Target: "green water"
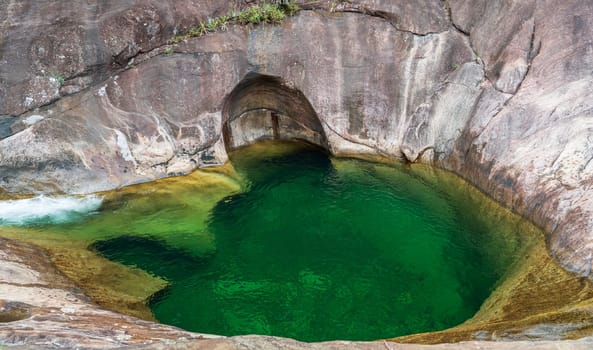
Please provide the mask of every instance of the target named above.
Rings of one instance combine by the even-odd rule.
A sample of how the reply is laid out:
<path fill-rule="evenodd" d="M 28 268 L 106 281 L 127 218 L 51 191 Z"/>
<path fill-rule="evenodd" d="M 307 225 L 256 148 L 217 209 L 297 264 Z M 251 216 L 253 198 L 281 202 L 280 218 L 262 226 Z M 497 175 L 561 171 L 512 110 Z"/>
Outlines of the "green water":
<path fill-rule="evenodd" d="M 352 160 L 332 162 L 326 155 L 313 148 L 268 144 L 268 151 L 245 149 L 233 155 L 234 168 L 244 177 L 243 190 L 222 199 L 209 213 L 205 229 L 212 238 L 210 247 L 201 251 L 174 248 L 157 237 L 127 236 L 96 242 L 93 248 L 113 260 L 140 267 L 169 281 L 171 286 L 151 299 L 151 307 L 158 320 L 190 330 L 215 334 L 232 335 L 256 333 L 290 337 L 305 341 L 337 339 L 369 340 L 447 328 L 463 322 L 476 312 L 504 271 L 505 263 L 516 247 L 488 239 L 487 225 L 481 225 L 478 213 L 468 213 L 467 208 L 453 201 L 447 192 L 402 169 Z M 174 206 L 157 209 L 150 220 L 161 221 L 172 215 L 176 218 L 169 230 L 195 225 L 192 206 Z M 129 218 L 132 223 L 142 218 Z"/>
<path fill-rule="evenodd" d="M 304 342 L 336 339 L 369 340 L 443 329 L 459 324 L 474 314 L 519 253 L 522 243 L 516 231 L 516 223 L 492 208 L 469 186 L 452 177 L 401 165 L 391 166 L 360 161 L 331 159 L 317 149 L 306 145 L 266 142 L 234 152 L 232 162 L 238 176 L 231 177 L 220 174 L 198 175 L 147 185 L 109 195 L 100 210 L 82 220 L 67 224 L 38 226 L 30 229 L 46 236 L 65 234 L 68 240 L 88 241 L 91 249 L 115 261 L 140 268 L 169 282 L 169 287 L 153 296 L 149 305 L 159 321 L 189 330 L 222 335 L 263 334 L 295 338 Z"/>

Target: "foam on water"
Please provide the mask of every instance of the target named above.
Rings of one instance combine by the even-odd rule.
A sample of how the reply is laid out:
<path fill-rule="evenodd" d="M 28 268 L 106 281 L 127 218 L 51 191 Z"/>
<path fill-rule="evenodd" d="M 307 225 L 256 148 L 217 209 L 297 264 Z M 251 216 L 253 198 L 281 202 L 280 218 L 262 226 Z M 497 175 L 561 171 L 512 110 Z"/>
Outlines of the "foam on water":
<path fill-rule="evenodd" d="M 39 196 L 33 198 L 14 200 L 0 201 L 0 226 L 17 226 L 37 224 L 58 223 L 64 223 L 77 220 L 85 215 L 95 211 L 102 205 L 103 198 L 96 195 L 90 195 L 82 197 L 70 197 L 66 196 L 58 197 Z"/>

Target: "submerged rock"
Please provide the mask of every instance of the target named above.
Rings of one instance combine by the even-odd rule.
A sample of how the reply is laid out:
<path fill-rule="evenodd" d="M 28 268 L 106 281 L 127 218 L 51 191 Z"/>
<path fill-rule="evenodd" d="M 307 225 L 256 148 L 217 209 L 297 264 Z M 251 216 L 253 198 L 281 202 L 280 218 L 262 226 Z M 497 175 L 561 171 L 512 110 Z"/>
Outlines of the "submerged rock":
<path fill-rule="evenodd" d="M 56 269 L 45 251 L 31 244 L 0 238 L 1 255 L 0 260 L 0 344 L 13 346 L 20 345 L 43 348 L 114 348 L 133 345 L 143 345 L 167 340 L 212 338 L 212 336 L 202 335 L 183 331 L 176 328 L 145 321 L 101 309 L 87 298 L 75 284 Z"/>
<path fill-rule="evenodd" d="M 172 327 L 142 320 L 102 309 L 87 298 L 74 283 L 57 270 L 44 250 L 26 243 L 0 238 L 0 344 L 20 349 L 78 348 L 82 349 L 129 348 L 152 349 L 241 349 L 245 348 L 270 349 L 286 348 L 293 349 L 315 349 L 338 348 L 367 349 L 539 349 L 589 349 L 593 344 L 593 340 L 586 338 L 576 341 L 531 341 L 527 339 L 559 339 L 590 326 L 590 319 L 581 323 L 572 322 L 534 326 L 527 316 L 524 321 L 507 324 L 495 321 L 490 323 L 491 330 L 479 331 L 490 327 L 483 317 L 472 325 L 463 326 L 444 331 L 394 339 L 398 342 L 406 341 L 429 342 L 446 340 L 467 339 L 470 332 L 477 339 L 520 340 L 515 342 L 496 342 L 478 341 L 428 346 L 424 345 L 396 343 L 392 341 L 362 342 L 341 341 L 318 343 L 303 343 L 291 339 L 263 336 L 222 337 L 188 332 Z M 509 283 L 515 284 L 513 298 L 500 294 L 489 307 L 505 309 L 514 297 L 527 295 L 527 300 L 534 300 L 533 294 L 529 297 L 529 287 L 532 282 L 516 284 L 517 278 L 511 278 Z M 542 267 L 558 277 L 558 282 L 564 286 L 579 286 L 574 283 L 575 277 L 563 272 L 558 273 L 545 257 L 543 250 L 535 251 L 533 258 L 541 262 L 536 268 Z M 583 316 L 583 305 L 577 306 L 580 300 L 572 300 L 563 311 L 553 313 L 554 317 L 572 316 L 571 320 L 576 320 L 574 313 Z M 526 274 L 519 268 L 517 276 L 526 279 L 534 279 L 533 271 Z M 585 287 L 582 292 L 591 293 L 592 287 Z M 485 313 L 490 318 L 500 313 Z M 549 316 L 544 312 L 540 317 Z M 524 265 L 533 268 L 531 263 Z"/>

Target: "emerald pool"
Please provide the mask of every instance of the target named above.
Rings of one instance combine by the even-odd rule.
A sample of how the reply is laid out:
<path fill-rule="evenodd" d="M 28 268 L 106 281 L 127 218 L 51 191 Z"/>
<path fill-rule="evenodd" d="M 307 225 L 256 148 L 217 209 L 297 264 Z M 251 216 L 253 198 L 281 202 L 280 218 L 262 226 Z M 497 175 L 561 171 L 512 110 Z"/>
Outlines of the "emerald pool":
<path fill-rule="evenodd" d="M 403 165 L 389 165 L 351 159 L 334 159 L 315 147 L 300 143 L 264 142 L 232 152 L 233 174 L 213 174 L 219 180 L 169 188 L 155 183 L 141 191 L 110 195 L 96 211 L 68 223 L 40 221 L 30 228 L 42 232 L 63 232 L 71 239 L 87 239 L 92 250 L 114 261 L 142 269 L 167 281 L 169 285 L 148 300 L 151 310 L 160 322 L 199 332 L 224 335 L 261 334 L 289 337 L 304 341 L 319 341 L 337 339 L 370 340 L 444 329 L 462 323 L 473 315 L 496 286 L 521 250 L 521 240 L 513 229 L 514 223 L 502 220 L 479 202 L 471 186 L 424 168 L 418 169 Z"/>

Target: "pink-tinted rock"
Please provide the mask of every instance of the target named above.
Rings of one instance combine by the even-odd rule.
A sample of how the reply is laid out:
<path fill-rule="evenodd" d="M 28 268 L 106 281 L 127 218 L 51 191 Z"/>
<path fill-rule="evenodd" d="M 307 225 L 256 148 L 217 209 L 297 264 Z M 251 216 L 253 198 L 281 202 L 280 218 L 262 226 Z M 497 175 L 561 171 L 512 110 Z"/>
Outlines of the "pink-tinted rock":
<path fill-rule="evenodd" d="M 105 74 L 118 57 L 131 57 L 164 42 L 176 15 L 187 21 L 182 5 L 192 12 L 199 9 L 180 2 L 171 14 L 167 3 L 99 5 L 91 22 L 88 7 L 63 7 L 47 3 L 7 6 L 6 14 L 36 14 L 23 23 L 13 23 L 14 16 L 3 21 L 9 43 L 35 37 L 25 59 L 18 59 L 19 50 L 3 54 L 3 60 L 13 65 L 9 71 L 5 67 L 0 78 L 17 83 L 16 88 L 2 91 L 5 114 L 15 114 L 58 98 L 61 92 L 75 94 L 39 111 L 25 113 L 11 124 L 4 119 L 4 130 L 12 130 L 13 135 L 0 141 L 3 175 L 0 184 L 10 192 L 90 192 L 190 171 L 197 166 L 226 160 L 221 131 L 229 117 L 222 109 L 228 95 L 250 73 L 274 77 L 307 99 L 321 123 L 329 149 L 336 154 L 371 153 L 435 164 L 457 172 L 505 204 L 548 230 L 551 250 L 569 269 L 589 275 L 593 241 L 590 202 L 584 194 L 591 182 L 590 148 L 591 74 L 591 4 L 576 1 L 559 4 L 527 2 L 449 3 L 453 24 L 442 25 L 446 10 L 429 1 L 422 16 L 406 2 L 379 2 L 340 4 L 329 17 L 321 12 L 304 11 L 279 26 L 236 27 L 178 45 L 169 56 L 161 50 L 138 57 L 138 61 L 101 83 L 89 77 L 59 88 L 59 77 L 44 78 L 36 75 L 63 61 L 68 75 L 97 70 Z M 392 20 L 397 13 L 413 16 L 407 25 L 395 25 Z M 44 119 L 24 130 L 21 121 L 36 114 Z M 37 13 L 43 10 L 60 13 L 60 19 L 53 22 Z M 47 37 L 33 34 L 44 23 L 53 23 Z M 207 5 L 198 8 L 214 15 L 219 7 Z M 104 53 L 84 56 L 95 46 Z M 89 37 L 90 26 L 96 26 L 97 37 Z M 20 28 L 33 23 L 33 30 L 25 33 Z M 83 20 L 84 30 L 71 26 Z"/>
<path fill-rule="evenodd" d="M 374 154 L 432 164 L 454 171 L 503 204 L 545 229 L 549 250 L 564 267 L 583 276 L 592 277 L 593 247 L 593 98 L 593 3 L 584 0 L 544 1 L 383 1 L 322 2 L 318 11 L 313 5 L 277 26 L 230 26 L 228 31 L 211 34 L 169 47 L 174 51 L 168 55 L 162 47 L 170 37 L 209 17 L 224 13 L 236 3 L 213 1 L 141 1 L 67 2 L 49 1 L 3 1 L 0 6 L 0 188 L 9 193 L 91 192 L 188 172 L 197 167 L 226 161 L 223 128 L 258 98 L 240 99 L 236 89 L 250 76 L 277 81 L 278 89 L 268 89 L 261 106 L 292 113 L 293 123 L 282 123 L 288 129 L 296 123 L 318 134 L 321 141 L 334 154 Z M 301 116 L 293 105 L 296 100 L 310 103 Z M 285 107 L 269 102 L 276 96 Z M 303 136 L 294 129 L 285 134 Z M 254 124 L 236 123 L 241 128 Z"/>
<path fill-rule="evenodd" d="M 117 0 L 82 2 L 9 0 L 0 3 L 0 115 L 19 115 L 26 111 L 49 103 L 60 97 L 56 89 L 49 91 L 40 83 L 44 80 L 47 85 L 51 80 L 66 80 L 81 76 L 88 77 L 91 83 L 97 83 L 127 64 L 129 59 L 142 52 L 146 52 L 164 44 L 176 33 L 186 30 L 197 21 L 226 13 L 236 5 L 234 1 L 224 2 L 212 0 L 196 2 L 192 1 L 157 1 Z"/>

